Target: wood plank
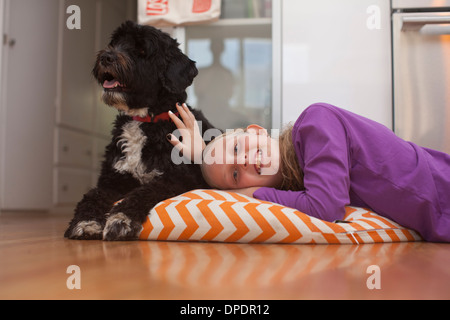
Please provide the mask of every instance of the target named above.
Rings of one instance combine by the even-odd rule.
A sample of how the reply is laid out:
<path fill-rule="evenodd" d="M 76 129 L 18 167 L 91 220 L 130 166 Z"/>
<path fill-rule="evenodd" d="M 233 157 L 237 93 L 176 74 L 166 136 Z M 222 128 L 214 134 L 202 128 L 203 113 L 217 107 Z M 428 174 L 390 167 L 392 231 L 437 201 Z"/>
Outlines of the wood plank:
<path fill-rule="evenodd" d="M 0 213 L 0 299 L 450 299 L 450 267 L 450 245 L 423 242 L 405 243 L 353 245 L 277 245 L 147 241 L 124 242 L 76 241 L 63 238 L 63 232 L 72 216 L 66 214 L 20 213 Z M 80 266 L 81 289 L 69 290 L 65 284 L 70 274 L 65 272 L 70 265 Z M 367 289 L 366 281 L 372 275 L 366 271 L 370 265 L 378 265 L 381 271 L 381 289 Z"/>

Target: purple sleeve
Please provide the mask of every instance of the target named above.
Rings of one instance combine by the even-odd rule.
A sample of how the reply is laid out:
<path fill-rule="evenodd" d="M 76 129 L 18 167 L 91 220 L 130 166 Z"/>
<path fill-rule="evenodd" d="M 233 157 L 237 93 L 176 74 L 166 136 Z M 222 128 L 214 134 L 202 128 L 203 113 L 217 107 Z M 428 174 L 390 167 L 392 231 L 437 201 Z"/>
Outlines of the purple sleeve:
<path fill-rule="evenodd" d="M 331 109 L 326 106 L 317 104 L 310 107 L 303 112 L 295 124 L 293 130 L 293 143 L 300 165 L 304 172 L 304 191 L 284 191 L 266 187 L 258 189 L 253 196 L 258 199 L 274 202 L 286 206 L 294 208 L 307 214 L 326 221 L 333 221 L 337 219 L 342 219 L 345 213 L 345 206 L 350 203 L 349 190 L 350 185 L 349 170 L 349 147 L 346 129 L 340 117 Z"/>

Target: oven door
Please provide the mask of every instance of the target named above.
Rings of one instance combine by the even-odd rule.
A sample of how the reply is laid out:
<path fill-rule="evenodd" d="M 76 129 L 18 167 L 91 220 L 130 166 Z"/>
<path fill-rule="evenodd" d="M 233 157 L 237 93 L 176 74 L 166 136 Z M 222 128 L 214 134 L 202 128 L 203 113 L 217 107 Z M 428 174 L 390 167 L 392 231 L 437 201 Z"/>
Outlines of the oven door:
<path fill-rule="evenodd" d="M 426 147 L 450 153 L 450 12 L 426 12 L 422 13 L 393 13 L 393 46 L 394 88 L 394 129 L 397 135 L 404 139 Z"/>

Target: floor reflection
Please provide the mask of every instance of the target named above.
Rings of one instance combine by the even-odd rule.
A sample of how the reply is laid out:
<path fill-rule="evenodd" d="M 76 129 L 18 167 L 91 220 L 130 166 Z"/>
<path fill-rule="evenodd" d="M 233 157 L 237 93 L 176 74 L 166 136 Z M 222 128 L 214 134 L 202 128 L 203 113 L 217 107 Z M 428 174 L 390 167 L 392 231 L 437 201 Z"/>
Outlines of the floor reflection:
<path fill-rule="evenodd" d="M 226 287 L 265 287 L 287 283 L 294 282 L 306 276 L 323 272 L 329 270 L 340 269 L 347 270 L 349 277 L 358 269 L 358 277 L 367 276 L 358 266 L 368 266 L 374 264 L 383 267 L 398 259 L 412 247 L 396 243 L 376 245 L 265 245 L 213 243 L 171 242 L 162 242 L 142 241 L 140 247 L 143 261 L 147 266 L 152 278 L 156 278 L 164 282 L 179 286 Z"/>

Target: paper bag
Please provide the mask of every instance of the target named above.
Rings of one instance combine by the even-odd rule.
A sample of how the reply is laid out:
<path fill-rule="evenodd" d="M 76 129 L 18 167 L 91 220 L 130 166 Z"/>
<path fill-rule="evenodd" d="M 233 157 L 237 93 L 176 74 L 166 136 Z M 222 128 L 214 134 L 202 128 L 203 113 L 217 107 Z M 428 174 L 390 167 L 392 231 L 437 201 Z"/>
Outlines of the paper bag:
<path fill-rule="evenodd" d="M 221 1 L 219 0 L 138 0 L 138 23 L 160 27 L 188 25 L 212 22 L 218 19 L 220 15 Z"/>

